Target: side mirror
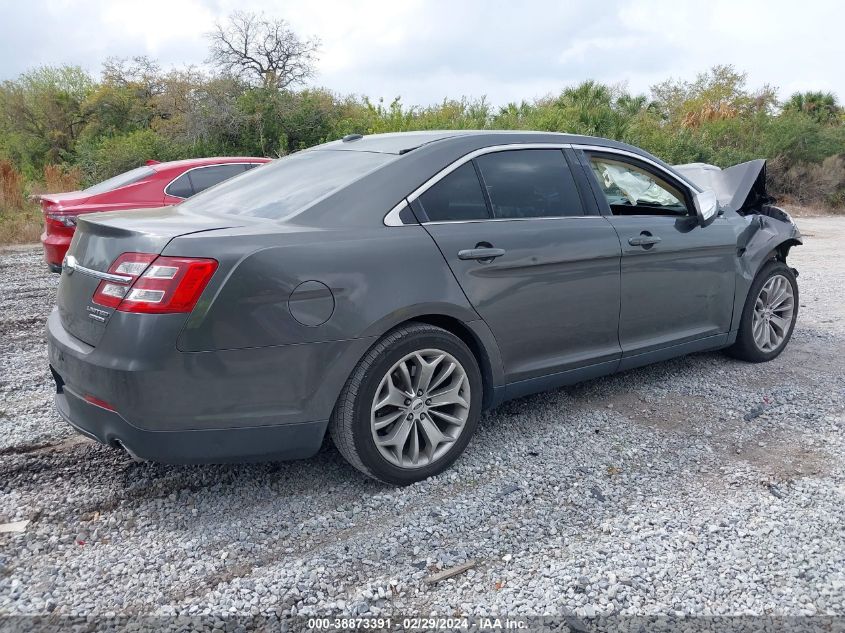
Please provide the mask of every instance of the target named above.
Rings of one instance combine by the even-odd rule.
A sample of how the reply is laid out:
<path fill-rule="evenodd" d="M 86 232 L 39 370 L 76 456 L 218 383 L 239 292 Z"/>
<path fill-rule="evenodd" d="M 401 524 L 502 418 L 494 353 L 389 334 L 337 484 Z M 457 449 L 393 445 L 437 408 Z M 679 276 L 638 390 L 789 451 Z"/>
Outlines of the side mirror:
<path fill-rule="evenodd" d="M 695 194 L 694 199 L 694 205 L 700 226 L 707 226 L 710 222 L 717 217 L 719 210 L 719 205 L 715 193 L 711 190 L 707 190 Z"/>

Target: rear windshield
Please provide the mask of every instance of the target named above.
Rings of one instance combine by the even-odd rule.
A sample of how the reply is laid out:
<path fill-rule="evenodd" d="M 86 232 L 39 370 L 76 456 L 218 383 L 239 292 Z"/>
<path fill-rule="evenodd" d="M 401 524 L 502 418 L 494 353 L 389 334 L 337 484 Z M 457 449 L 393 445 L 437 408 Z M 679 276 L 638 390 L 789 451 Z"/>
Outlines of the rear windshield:
<path fill-rule="evenodd" d="M 222 183 L 183 202 L 179 206 L 203 213 L 216 214 L 245 215 L 273 219 L 280 219 L 291 215 L 369 173 L 396 159 L 396 155 L 369 152 L 317 150 L 300 152 L 277 160 Z"/>
<path fill-rule="evenodd" d="M 155 173 L 153 169 L 147 166 L 143 166 L 123 173 L 101 182 L 82 191 L 88 194 L 95 194 L 107 192 L 139 181 Z"/>

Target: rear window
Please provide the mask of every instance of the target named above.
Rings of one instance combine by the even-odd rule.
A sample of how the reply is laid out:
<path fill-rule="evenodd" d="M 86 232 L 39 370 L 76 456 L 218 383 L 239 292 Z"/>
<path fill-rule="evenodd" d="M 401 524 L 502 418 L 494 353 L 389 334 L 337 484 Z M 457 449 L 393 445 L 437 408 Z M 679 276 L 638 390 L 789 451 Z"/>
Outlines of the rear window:
<path fill-rule="evenodd" d="M 243 173 L 245 169 L 243 164 L 221 164 L 192 170 L 188 173 L 195 192 L 199 193 L 215 185 L 236 175 Z"/>
<path fill-rule="evenodd" d="M 507 151 L 485 155 L 478 158 L 477 162 L 488 190 L 495 218 L 510 219 L 573 216 L 583 216 L 580 198 L 575 183 L 563 154 L 559 149 L 536 149 Z"/>
<path fill-rule="evenodd" d="M 88 194 L 96 194 L 111 191 L 139 181 L 155 173 L 153 169 L 147 166 L 143 166 L 123 173 L 101 182 L 82 191 Z"/>
<path fill-rule="evenodd" d="M 478 177 L 472 163 L 468 162 L 459 167 L 447 175 L 420 196 L 421 203 L 428 219 L 433 222 L 446 221 L 464 221 L 484 219 L 489 219 L 487 206 Z"/>
<path fill-rule="evenodd" d="M 244 215 L 273 219 L 280 219 L 291 215 L 352 182 L 396 159 L 397 155 L 352 151 L 315 150 L 301 152 L 272 162 L 230 181 L 226 181 L 206 192 L 201 193 L 180 204 L 184 208 L 215 214 Z"/>

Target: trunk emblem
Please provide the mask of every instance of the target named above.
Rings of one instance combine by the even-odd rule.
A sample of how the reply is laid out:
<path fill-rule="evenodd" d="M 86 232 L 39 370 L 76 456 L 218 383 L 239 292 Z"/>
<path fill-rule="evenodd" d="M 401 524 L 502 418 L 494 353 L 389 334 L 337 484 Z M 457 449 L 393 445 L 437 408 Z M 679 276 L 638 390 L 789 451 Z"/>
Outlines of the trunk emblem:
<path fill-rule="evenodd" d="M 101 323 L 104 323 L 109 319 L 110 313 L 104 310 L 99 309 L 89 305 L 86 309 L 88 313 L 88 317 L 91 319 Z"/>

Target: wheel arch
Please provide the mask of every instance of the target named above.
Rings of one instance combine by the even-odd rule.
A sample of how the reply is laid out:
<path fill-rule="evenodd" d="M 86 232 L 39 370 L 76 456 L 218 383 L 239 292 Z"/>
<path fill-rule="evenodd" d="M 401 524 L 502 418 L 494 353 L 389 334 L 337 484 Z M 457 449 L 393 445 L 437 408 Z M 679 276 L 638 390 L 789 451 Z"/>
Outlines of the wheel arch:
<path fill-rule="evenodd" d="M 775 247 L 769 257 L 765 258 L 760 264 L 759 271 L 768 259 L 775 258 L 784 263 L 786 263 L 786 259 L 792 247 L 801 245 L 804 243 L 799 239 L 795 238 L 791 238 L 783 241 Z"/>
<path fill-rule="evenodd" d="M 476 358 L 481 372 L 484 391 L 483 408 L 488 409 L 498 404 L 498 396 L 501 395 L 504 382 L 503 366 L 499 349 L 492 332 L 484 321 L 473 311 L 465 310 L 453 305 L 421 305 L 415 310 L 392 314 L 368 329 L 367 336 L 372 336 L 378 341 L 392 331 L 400 327 L 415 323 L 424 323 L 441 328 L 455 335 L 464 342 Z"/>
<path fill-rule="evenodd" d="M 475 357 L 482 375 L 483 393 L 482 405 L 485 410 L 495 405 L 495 397 L 496 387 L 502 383 L 497 377 L 493 361 L 487 345 L 483 342 L 477 330 L 455 317 L 442 314 L 424 314 L 404 322 L 397 327 L 416 322 L 420 322 L 439 327 L 455 335 L 465 343 Z M 496 360 L 500 363 L 498 352 L 498 347 L 495 351 Z"/>
<path fill-rule="evenodd" d="M 753 241 L 749 242 L 738 259 L 737 282 L 735 291 L 733 315 L 730 333 L 735 334 L 739 327 L 741 316 L 754 280 L 768 262 L 774 260 L 785 263 L 792 247 L 804 244 L 800 236 L 794 236 L 784 237 L 774 244 L 769 243 L 764 246 L 760 245 L 755 249 Z M 793 270 L 797 277 L 797 270 Z"/>

